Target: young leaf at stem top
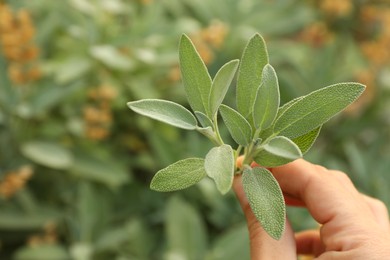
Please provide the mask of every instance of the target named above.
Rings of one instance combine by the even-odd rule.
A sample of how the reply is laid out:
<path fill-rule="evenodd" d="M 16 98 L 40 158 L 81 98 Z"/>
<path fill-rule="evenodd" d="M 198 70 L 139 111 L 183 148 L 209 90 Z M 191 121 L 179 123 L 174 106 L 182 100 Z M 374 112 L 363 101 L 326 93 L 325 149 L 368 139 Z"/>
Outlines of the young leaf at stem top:
<path fill-rule="evenodd" d="M 240 113 L 247 119 L 250 120 L 250 114 L 252 110 L 256 95 L 256 92 L 261 83 L 262 77 L 262 72 L 264 67 L 269 61 L 265 41 L 259 34 L 255 34 L 249 41 L 244 50 L 242 57 L 241 62 L 238 73 L 236 94 L 237 108 Z"/>
<path fill-rule="evenodd" d="M 276 73 L 274 69 L 271 65 L 267 64 L 264 68 L 262 74 L 262 82 L 257 91 L 254 105 L 253 110 L 253 119 L 255 128 L 267 129 L 274 121 L 277 114 L 280 102 L 280 95 L 279 90 L 278 79 Z"/>
<path fill-rule="evenodd" d="M 265 231 L 274 239 L 279 240 L 283 233 L 285 228 L 286 212 L 284 198 L 278 183 L 270 172 L 264 168 L 256 167 L 252 169 L 248 168 L 244 170 L 243 175 L 242 184 L 250 206 L 256 218 L 261 224 Z"/>
<path fill-rule="evenodd" d="M 208 116 L 201 112 L 197 111 L 194 112 L 196 117 L 200 123 L 203 127 L 213 127 L 213 124 L 211 120 Z"/>
<path fill-rule="evenodd" d="M 228 130 L 235 142 L 243 146 L 247 146 L 251 141 L 252 135 L 252 129 L 248 121 L 239 113 L 233 109 L 225 105 L 221 105 L 219 109 L 220 112 L 223 120 Z"/>
<path fill-rule="evenodd" d="M 365 88 L 364 85 L 357 83 L 338 83 L 313 92 L 304 97 L 293 104 L 276 120 L 274 128 L 275 132 L 286 137 L 293 138 L 300 136 L 316 128 L 324 123 L 341 111 L 354 101 L 361 95 Z"/>
<path fill-rule="evenodd" d="M 143 115 L 168 124 L 181 128 L 189 130 L 194 130 L 197 125 L 196 119 L 192 113 L 184 107 L 176 103 L 170 101 L 158 99 L 144 99 L 138 101 L 128 102 L 127 104 L 129 108 L 138 113 Z"/>
<path fill-rule="evenodd" d="M 233 181 L 235 167 L 234 154 L 232 147 L 225 144 L 218 147 L 215 147 L 210 150 L 206 156 L 205 161 L 205 168 L 207 175 L 215 181 L 217 188 L 222 194 L 226 194 L 230 189 L 232 185 Z"/>
<path fill-rule="evenodd" d="M 217 111 L 224 98 L 233 79 L 239 63 L 239 60 L 232 60 L 224 65 L 217 73 L 212 83 L 209 99 L 209 118 L 213 118 Z"/>
<path fill-rule="evenodd" d="M 211 78 L 205 65 L 203 61 L 188 36 L 182 35 L 180 42 L 179 51 L 179 56 L 181 73 L 185 91 L 187 95 L 187 98 L 191 107 L 195 111 L 199 111 L 205 114 L 208 114 L 209 103 L 209 96 L 212 83 Z"/>

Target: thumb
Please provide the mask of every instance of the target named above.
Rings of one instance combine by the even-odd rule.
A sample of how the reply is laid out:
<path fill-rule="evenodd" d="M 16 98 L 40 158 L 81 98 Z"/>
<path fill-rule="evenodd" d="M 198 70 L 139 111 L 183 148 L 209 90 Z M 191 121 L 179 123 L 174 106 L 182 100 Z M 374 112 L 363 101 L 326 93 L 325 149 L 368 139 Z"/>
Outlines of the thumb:
<path fill-rule="evenodd" d="M 247 223 L 249 233 L 250 243 L 251 259 L 296 259 L 296 251 L 294 235 L 290 225 L 288 220 L 286 224 L 286 229 L 280 240 L 276 240 L 270 237 L 262 227 L 256 218 L 250 206 L 242 186 L 242 175 L 236 175 L 233 182 L 233 189 L 238 199 L 245 216 Z"/>

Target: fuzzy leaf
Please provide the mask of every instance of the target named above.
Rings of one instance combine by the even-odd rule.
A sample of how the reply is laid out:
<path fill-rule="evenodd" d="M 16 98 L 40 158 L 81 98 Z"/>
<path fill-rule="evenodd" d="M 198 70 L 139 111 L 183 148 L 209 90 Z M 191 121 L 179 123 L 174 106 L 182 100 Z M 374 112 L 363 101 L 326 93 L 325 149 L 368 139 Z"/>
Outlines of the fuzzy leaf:
<path fill-rule="evenodd" d="M 252 169 L 249 168 L 244 170 L 242 182 L 245 193 L 248 199 L 249 204 L 256 218 L 261 224 L 265 231 L 274 239 L 279 240 L 284 232 L 285 227 L 286 211 L 283 195 L 278 183 L 270 172 L 264 168 L 256 167 Z"/>
<path fill-rule="evenodd" d="M 300 151 L 301 149 L 302 154 L 304 154 L 311 148 L 318 136 L 320 132 L 322 126 L 320 126 L 315 129 L 301 136 L 297 137 L 291 140 L 299 147 Z"/>
<path fill-rule="evenodd" d="M 211 120 L 208 116 L 201 112 L 197 111 L 195 111 L 195 115 L 200 123 L 203 127 L 212 127 L 213 125 Z"/>
<path fill-rule="evenodd" d="M 213 127 L 197 127 L 196 130 L 200 133 L 207 137 L 209 140 L 213 141 L 217 139 L 217 137 L 215 133 L 212 128 Z M 216 143 L 217 145 L 220 143 Z"/>
<path fill-rule="evenodd" d="M 205 161 L 205 168 L 207 175 L 215 181 L 217 188 L 222 194 L 226 194 L 230 189 L 232 185 L 233 181 L 235 167 L 234 154 L 232 147 L 225 144 L 218 147 L 215 147 L 210 150 L 206 156 Z"/>
<path fill-rule="evenodd" d="M 324 123 L 341 111 L 358 98 L 364 90 L 364 86 L 357 83 L 340 83 L 320 89 L 309 94 L 290 106 L 277 120 L 274 128 L 276 133 L 290 138 L 294 138 L 302 135 L 316 128 Z"/>
<path fill-rule="evenodd" d="M 276 73 L 274 69 L 271 65 L 267 64 L 264 68 L 262 74 L 262 82 L 260 86 L 257 91 L 253 111 L 253 118 L 254 124 L 256 128 L 266 129 L 271 126 L 277 114 L 280 102 L 280 95 L 279 90 L 278 79 Z"/>
<path fill-rule="evenodd" d="M 246 119 L 239 113 L 233 109 L 225 105 L 221 105 L 219 109 L 224 122 L 230 133 L 235 142 L 243 146 L 244 146 L 248 145 L 251 141 L 252 133 L 252 129 L 250 125 Z"/>
<path fill-rule="evenodd" d="M 174 126 L 185 129 L 192 130 L 196 128 L 197 124 L 196 119 L 192 113 L 184 107 L 176 103 L 170 101 L 158 99 L 144 99 L 138 101 L 128 102 L 127 104 L 129 108 L 136 112 L 140 114 Z"/>
<path fill-rule="evenodd" d="M 37 140 L 33 141 L 30 141 L 21 145 L 21 151 L 24 156 L 33 161 L 39 164 L 55 169 L 67 169 L 73 165 L 74 161 L 74 156 L 70 151 L 60 144 L 56 143 L 49 142 Z"/>
<path fill-rule="evenodd" d="M 262 77 L 262 72 L 264 67 L 268 62 L 268 55 L 265 42 L 263 38 L 259 34 L 255 34 L 249 41 L 245 48 L 243 53 L 239 70 L 238 74 L 236 95 L 237 101 L 237 108 L 240 113 L 248 120 L 253 107 L 257 90 L 261 83 Z"/>
<path fill-rule="evenodd" d="M 168 201 L 166 205 L 166 213 L 164 217 L 165 221 L 164 225 L 166 233 L 164 237 L 164 242 L 166 245 L 167 249 L 164 257 L 157 257 L 157 259 L 161 259 L 172 260 L 176 259 L 189 260 L 205 259 L 205 255 L 208 247 L 208 239 L 206 226 L 200 212 L 193 204 L 186 201 L 177 196 L 172 196 Z M 153 259 L 153 257 L 131 257 L 127 259 Z"/>
<path fill-rule="evenodd" d="M 279 107 L 276 118 L 273 123 L 275 123 L 280 116 L 291 106 L 298 101 L 304 97 L 298 97 L 284 104 L 283 106 Z M 261 137 L 264 141 L 265 140 L 273 134 L 274 134 L 274 130 L 273 127 L 269 127 L 269 128 L 263 130 L 260 134 L 260 139 Z"/>
<path fill-rule="evenodd" d="M 209 117 L 213 118 L 224 98 L 233 79 L 239 63 L 239 60 L 232 60 L 224 65 L 217 73 L 213 81 L 209 98 Z"/>
<path fill-rule="evenodd" d="M 205 114 L 207 114 L 209 98 L 210 91 L 212 83 L 211 78 L 204 63 L 195 48 L 189 37 L 183 34 L 180 41 L 179 52 L 180 67 L 185 91 L 190 105 L 194 111 L 199 111 Z"/>
<path fill-rule="evenodd" d="M 250 259 L 250 244 L 248 230 L 246 223 L 245 222 L 240 224 L 236 224 L 231 227 L 225 232 L 220 235 L 215 239 L 215 243 L 210 251 L 210 258 L 205 258 L 208 260 L 235 260 L 239 259 L 246 260 Z"/>
<path fill-rule="evenodd" d="M 94 46 L 90 48 L 90 52 L 91 56 L 98 60 L 110 68 L 119 70 L 124 71 L 128 71 L 134 68 L 135 66 L 133 60 L 126 56 L 123 52 L 119 51 L 116 47 L 109 45 L 97 45 L 99 46 Z"/>
<path fill-rule="evenodd" d="M 206 176 L 204 165 L 204 159 L 200 158 L 188 158 L 177 162 L 172 164 L 156 173 L 151 182 L 150 187 L 153 190 L 162 192 L 166 192 L 184 189 L 193 185 L 197 183 L 201 180 Z"/>
<path fill-rule="evenodd" d="M 293 99 L 286 103 L 278 109 L 278 111 L 277 118 L 278 118 L 289 108 L 294 104 L 303 98 L 305 96 L 300 96 L 302 97 L 298 97 Z"/>
<path fill-rule="evenodd" d="M 276 167 L 290 162 L 294 160 L 302 157 L 302 154 L 299 148 L 294 142 L 287 138 L 283 136 L 277 136 L 269 141 L 268 143 L 263 146 L 261 150 L 257 153 L 254 159 L 257 163 L 264 167 Z"/>

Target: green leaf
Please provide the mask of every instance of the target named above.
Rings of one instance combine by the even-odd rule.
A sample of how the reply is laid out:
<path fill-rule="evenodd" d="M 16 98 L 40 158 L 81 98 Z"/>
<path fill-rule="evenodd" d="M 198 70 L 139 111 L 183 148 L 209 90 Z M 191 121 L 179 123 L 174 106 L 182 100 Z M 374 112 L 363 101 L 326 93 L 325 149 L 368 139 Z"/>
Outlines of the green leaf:
<path fill-rule="evenodd" d="M 178 197 L 174 197 L 169 200 L 167 205 L 165 217 L 166 221 L 165 225 L 166 229 L 166 241 L 168 249 L 167 256 L 165 259 L 186 259 L 190 260 L 205 259 L 205 255 L 207 248 L 207 234 L 205 225 L 197 210 L 191 205 Z"/>
<path fill-rule="evenodd" d="M 114 46 L 108 45 L 98 45 L 100 46 L 95 46 L 91 47 L 90 52 L 91 56 L 98 60 L 107 66 L 113 69 L 124 71 L 128 71 L 133 69 L 135 66 L 134 61 L 129 58 L 131 57 L 126 57 L 126 55 L 118 50 Z"/>
<path fill-rule="evenodd" d="M 19 104 L 21 97 L 17 94 L 19 93 L 16 88 L 13 87 L 7 73 L 8 71 L 8 64 L 3 55 L 0 55 L 0 107 L 2 111 L 2 112 L 6 112 L 11 113 L 15 110 L 15 105 Z"/>
<path fill-rule="evenodd" d="M 304 97 L 298 97 L 286 103 L 278 109 L 277 115 L 276 118 L 273 123 L 274 124 L 281 115 L 282 114 L 291 106 L 298 101 Z M 273 127 L 269 127 L 269 128 L 263 130 L 260 134 L 260 139 L 261 137 L 264 141 L 265 140 L 271 136 L 273 133 L 274 135 L 274 131 Z"/>
<path fill-rule="evenodd" d="M 144 99 L 138 101 L 128 102 L 127 104 L 129 108 L 136 112 L 140 114 L 174 126 L 185 129 L 192 130 L 196 129 L 197 123 L 196 119 L 192 113 L 184 107 L 176 103 L 170 101 L 158 99 Z"/>
<path fill-rule="evenodd" d="M 282 114 L 290 107 L 304 97 L 298 97 L 284 104 L 283 106 L 279 107 L 276 118 L 273 123 L 275 124 L 275 123 L 281 115 Z M 274 134 L 274 130 L 273 127 L 269 127 L 269 128 L 263 130 L 265 131 L 261 131 L 260 136 L 263 140 L 265 140 L 273 134 Z"/>
<path fill-rule="evenodd" d="M 60 245 L 54 244 L 39 244 L 41 245 L 31 246 L 25 246 L 17 250 L 12 259 L 19 260 L 38 260 L 47 259 L 66 260 L 70 259 L 70 256 L 66 248 Z"/>
<path fill-rule="evenodd" d="M 320 132 L 322 126 L 320 126 L 315 129 L 301 136 L 297 137 L 291 140 L 299 147 L 300 151 L 301 149 L 302 154 L 304 154 L 311 148 L 318 136 Z"/>
<path fill-rule="evenodd" d="M 285 227 L 286 211 L 283 195 L 278 183 L 273 176 L 271 172 L 264 168 L 256 167 L 252 169 L 248 168 L 244 170 L 242 182 L 243 184 L 243 188 L 248 199 L 249 204 L 256 218 L 261 224 L 265 231 L 274 239 L 279 240 L 284 232 Z"/>
<path fill-rule="evenodd" d="M 236 95 L 237 101 L 237 108 L 240 113 L 247 119 L 249 119 L 249 116 L 253 108 L 257 90 L 261 83 L 262 77 L 262 72 L 265 65 L 268 64 L 268 55 L 265 42 L 263 38 L 259 34 L 255 34 L 249 41 L 247 45 L 244 50 L 242 57 L 240 66 L 238 74 Z"/>
<path fill-rule="evenodd" d="M 254 159 L 257 163 L 264 167 L 276 167 L 290 162 L 294 160 L 302 157 L 302 154 L 298 146 L 292 141 L 286 137 L 282 136 L 277 136 L 269 141 L 268 143 L 261 147 L 260 151 L 256 155 Z"/>
<path fill-rule="evenodd" d="M 207 127 L 213 127 L 213 124 L 211 120 L 208 116 L 201 112 L 197 111 L 194 111 L 195 115 L 202 126 L 206 128 Z"/>
<path fill-rule="evenodd" d="M 262 82 L 260 86 L 257 91 L 253 111 L 253 116 L 254 124 L 256 128 L 266 129 L 271 126 L 274 121 L 277 114 L 280 102 L 280 95 L 279 90 L 278 79 L 276 73 L 274 69 L 271 65 L 267 64 L 263 69 L 262 78 Z"/>
<path fill-rule="evenodd" d="M 215 181 L 217 188 L 222 194 L 226 194 L 230 189 L 232 185 L 233 181 L 235 167 L 234 154 L 232 147 L 225 144 L 218 147 L 215 147 L 210 150 L 206 156 L 205 161 L 205 168 L 207 175 Z"/>
<path fill-rule="evenodd" d="M 133 257 L 131 259 L 148 259 L 148 255 L 150 254 L 150 251 L 154 249 L 153 244 L 149 242 L 153 239 L 153 234 L 152 227 L 147 226 L 145 218 L 142 216 L 133 216 L 127 220 L 123 220 L 120 225 L 113 225 L 103 231 L 97 238 L 96 242 L 94 242 L 93 247 L 94 255 L 110 252 L 115 252 L 118 248 L 123 246 L 126 247 L 126 252 Z"/>
<path fill-rule="evenodd" d="M 193 185 L 197 183 L 201 180 L 206 176 L 204 165 L 204 159 L 200 158 L 190 158 L 181 160 L 157 172 L 153 178 L 151 182 L 150 188 L 156 191 L 166 192 L 184 189 Z"/>
<path fill-rule="evenodd" d="M 207 127 L 203 128 L 199 127 L 195 129 L 197 130 L 197 131 L 205 136 L 210 140 L 214 142 L 215 141 L 217 140 L 217 137 L 215 133 L 211 127 Z M 219 145 L 219 144 L 218 140 L 215 144 Z"/>
<path fill-rule="evenodd" d="M 81 77 L 90 72 L 93 67 L 93 61 L 89 57 L 79 56 L 72 56 L 58 62 L 46 68 L 54 74 L 55 81 L 59 83 L 64 84 L 74 82 Z M 57 86 L 60 87 L 62 86 Z"/>
<path fill-rule="evenodd" d="M 209 96 L 212 83 L 211 78 L 204 63 L 195 48 L 189 37 L 183 34 L 180 41 L 179 52 L 180 67 L 184 86 L 187 97 L 190 105 L 194 111 L 199 111 L 205 114 L 209 113 L 208 112 L 209 104 Z"/>
<path fill-rule="evenodd" d="M 277 120 L 274 128 L 276 133 L 290 138 L 294 138 L 302 135 L 316 128 L 324 123 L 341 111 L 358 98 L 364 90 L 364 86 L 358 83 L 340 83 L 320 89 L 309 94 L 290 106 Z"/>
<path fill-rule="evenodd" d="M 6 231 L 6 232 L 19 233 L 25 232 L 29 230 L 36 230 L 40 229 L 45 226 L 46 223 L 50 222 L 54 223 L 58 222 L 59 215 L 56 215 L 56 213 L 49 211 L 42 211 L 35 213 L 26 213 L 22 211 L 18 211 L 10 210 L 3 209 L 0 213 L 0 229 Z"/>
<path fill-rule="evenodd" d="M 219 109 L 219 110 L 227 128 L 235 142 L 236 142 L 241 145 L 244 146 L 248 145 L 251 141 L 252 135 L 252 129 L 248 121 L 239 113 L 233 109 L 225 105 L 221 105 Z"/>
<path fill-rule="evenodd" d="M 71 173 L 75 176 L 81 179 L 98 182 L 106 185 L 109 187 L 116 188 L 129 182 L 129 176 L 128 169 L 117 160 L 114 158 L 102 158 L 97 156 L 93 156 L 85 152 L 83 153 L 75 153 L 75 157 L 71 169 Z"/>
<path fill-rule="evenodd" d="M 278 109 L 278 111 L 277 118 L 278 118 L 289 108 L 294 104 L 303 98 L 305 96 L 300 96 L 302 97 L 298 97 L 293 99 L 286 103 Z"/>
<path fill-rule="evenodd" d="M 211 249 L 210 256 L 207 260 L 238 260 L 236 259 L 246 260 L 250 259 L 250 252 L 249 243 L 250 245 L 248 230 L 246 223 L 239 224 L 239 226 L 235 225 L 229 229 L 221 235 L 217 237 L 215 243 Z"/>
<path fill-rule="evenodd" d="M 232 60 L 224 65 L 217 73 L 212 83 L 212 85 L 209 100 L 209 117 L 213 118 L 224 98 L 233 79 L 239 63 L 239 60 Z"/>
<path fill-rule="evenodd" d="M 58 169 L 66 169 L 70 167 L 73 163 L 73 156 L 70 151 L 61 145 L 56 143 L 49 142 L 43 141 L 31 141 L 26 143 L 21 146 L 21 151 L 24 156 L 33 161 L 37 163 L 51 168 Z"/>
<path fill-rule="evenodd" d="M 42 113 L 47 112 L 55 106 L 63 103 L 63 100 L 67 98 L 84 87 L 83 83 L 80 84 L 80 81 L 77 81 L 74 83 L 66 86 L 62 85 L 52 85 L 52 83 L 45 85 L 42 84 L 40 88 L 29 98 L 28 104 L 31 115 L 36 115 Z"/>

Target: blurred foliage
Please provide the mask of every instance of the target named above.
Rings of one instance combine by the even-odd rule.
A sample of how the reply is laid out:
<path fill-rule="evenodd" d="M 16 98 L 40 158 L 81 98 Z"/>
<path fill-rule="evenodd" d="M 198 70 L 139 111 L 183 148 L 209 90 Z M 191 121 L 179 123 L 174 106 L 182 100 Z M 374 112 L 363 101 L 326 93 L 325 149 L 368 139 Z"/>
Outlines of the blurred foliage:
<path fill-rule="evenodd" d="M 177 45 L 182 32 L 191 36 L 212 74 L 228 60 L 238 58 L 248 38 L 256 31 L 265 36 L 273 65 L 279 73 L 282 97 L 284 101 L 330 84 L 342 81 L 358 81 L 367 85 L 366 94 L 346 112 L 326 124 L 316 144 L 307 156 L 309 160 L 346 171 L 363 192 L 380 198 L 390 206 L 389 176 L 390 132 L 389 108 L 390 101 L 390 7 L 388 1 L 346 0 L 299 1 L 295 0 L 217 0 L 213 1 L 167 0 L 78 0 L 52 1 L 2 0 L 0 6 L 0 259 L 29 259 L 249 259 L 247 232 L 241 211 L 232 193 L 223 198 L 207 180 L 185 191 L 160 195 L 148 189 L 150 179 L 157 170 L 188 155 L 204 156 L 210 145 L 195 133 L 185 132 L 136 115 L 128 110 L 125 102 L 143 98 L 166 98 L 186 105 L 178 67 Z M 316 225 L 303 209 L 289 209 L 289 216 L 296 230 Z M 231 105 L 234 100 L 229 96 L 225 101 Z"/>

